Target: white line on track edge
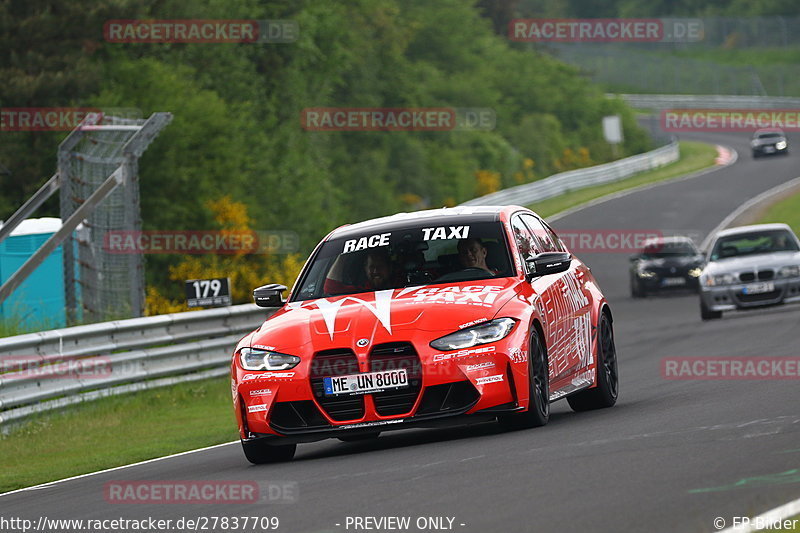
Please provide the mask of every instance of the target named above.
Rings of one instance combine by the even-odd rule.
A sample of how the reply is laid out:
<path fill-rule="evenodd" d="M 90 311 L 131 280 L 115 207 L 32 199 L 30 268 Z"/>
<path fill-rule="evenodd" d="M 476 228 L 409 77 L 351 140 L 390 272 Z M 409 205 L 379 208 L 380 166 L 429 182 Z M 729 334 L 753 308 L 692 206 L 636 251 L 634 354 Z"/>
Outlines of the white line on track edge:
<path fill-rule="evenodd" d="M 193 450 L 186 451 L 129 464 L 110 468 L 94 472 L 74 476 L 37 485 L 14 490 L 0 494 L 1 497 L 21 492 L 37 490 L 47 488 L 54 485 L 69 481 L 88 477 L 96 475 L 133 467 L 163 460 L 205 451 L 233 444 L 237 444 L 240 441 L 232 441 L 225 443 L 219 444 Z"/>
<path fill-rule="evenodd" d="M 731 527 L 721 531 L 720 533 L 748 533 L 756 531 L 773 530 L 777 531 L 779 529 L 772 529 L 767 525 L 778 521 L 782 521 L 796 515 L 800 514 L 800 498 L 766 512 L 750 519 L 750 524 L 741 524 L 735 527 Z M 759 521 L 767 527 L 756 528 L 755 521 Z"/>
<path fill-rule="evenodd" d="M 738 152 L 731 147 L 719 145 L 731 152 L 732 157 L 726 164 L 713 166 L 688 175 L 632 188 L 607 195 L 555 214 L 547 219 L 549 222 L 608 201 L 660 186 L 692 179 L 727 167 L 735 163 L 738 158 Z M 200 452 L 237 443 L 238 441 L 229 442 L 155 458 L 147 460 L 70 477 L 3 493 L 0 493 L 0 497 L 27 491 L 39 490 L 73 480 L 124 469 L 181 456 Z"/>
<path fill-rule="evenodd" d="M 765 191 L 743 203 L 732 212 L 717 226 L 709 233 L 699 249 L 706 250 L 712 239 L 718 232 L 726 228 L 737 218 L 746 211 L 773 196 L 779 194 L 800 184 L 800 177 L 798 177 Z"/>
<path fill-rule="evenodd" d="M 734 164 L 738 159 L 738 152 L 731 147 L 724 145 L 716 145 L 730 151 L 732 157 L 725 164 L 719 165 L 713 165 L 709 167 L 689 174 L 651 183 L 647 183 L 628 189 L 608 194 L 571 208 L 564 210 L 549 217 L 545 217 L 548 223 L 553 222 L 582 210 L 633 194 L 659 187 L 689 180 L 726 168 Z"/>

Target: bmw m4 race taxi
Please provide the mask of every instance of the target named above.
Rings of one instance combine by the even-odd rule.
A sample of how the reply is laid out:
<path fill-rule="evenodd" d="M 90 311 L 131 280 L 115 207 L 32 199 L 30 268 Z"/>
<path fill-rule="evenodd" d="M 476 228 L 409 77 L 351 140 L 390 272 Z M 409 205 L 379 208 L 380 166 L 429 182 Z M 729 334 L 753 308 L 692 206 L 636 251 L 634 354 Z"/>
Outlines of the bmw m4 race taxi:
<path fill-rule="evenodd" d="M 707 263 L 700 277 L 700 313 L 703 320 L 720 319 L 724 311 L 800 302 L 800 241 L 787 224 L 777 223 L 736 227 L 721 231 L 716 235 L 709 254 Z"/>
<path fill-rule="evenodd" d="M 341 227 L 329 234 L 312 252 L 285 303 L 282 299 L 283 285 L 266 285 L 253 291 L 257 305 L 279 308 L 262 326 L 239 341 L 232 359 L 232 397 L 246 459 L 256 464 L 292 459 L 298 443 L 334 438 L 346 441 L 377 437 L 379 432 L 414 427 L 431 427 L 497 420 L 513 429 L 540 426 L 548 423 L 550 402 L 565 397 L 575 411 L 614 406 L 617 398 L 618 379 L 611 311 L 588 266 L 573 257 L 552 229 L 536 214 L 519 206 L 441 209 L 397 215 Z"/>

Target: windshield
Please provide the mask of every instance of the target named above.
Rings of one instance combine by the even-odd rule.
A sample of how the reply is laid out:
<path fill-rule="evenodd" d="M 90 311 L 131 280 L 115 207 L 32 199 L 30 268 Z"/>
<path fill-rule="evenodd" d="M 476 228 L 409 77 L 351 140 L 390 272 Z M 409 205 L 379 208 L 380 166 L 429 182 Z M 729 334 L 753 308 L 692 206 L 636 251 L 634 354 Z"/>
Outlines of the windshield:
<path fill-rule="evenodd" d="M 778 138 L 783 137 L 783 134 L 776 132 L 772 132 L 770 133 L 763 133 L 758 135 L 759 140 L 760 139 L 773 138 Z"/>
<path fill-rule="evenodd" d="M 447 283 L 514 276 L 501 222 L 489 222 L 450 226 L 429 222 L 396 230 L 382 232 L 376 229 L 364 233 L 330 240 L 323 244 L 301 281 L 293 300 L 306 300 L 338 295 L 398 288 L 435 283 Z"/>
<path fill-rule="evenodd" d="M 693 256 L 699 253 L 691 242 L 683 241 L 677 242 L 661 242 L 652 244 L 645 247 L 641 255 L 643 259 L 650 259 L 681 256 Z"/>
<path fill-rule="evenodd" d="M 769 231 L 758 231 L 750 233 L 726 236 L 717 240 L 712 251 L 711 260 L 715 260 L 741 256 L 786 251 L 799 251 L 797 241 L 791 233 L 785 230 L 773 230 Z"/>

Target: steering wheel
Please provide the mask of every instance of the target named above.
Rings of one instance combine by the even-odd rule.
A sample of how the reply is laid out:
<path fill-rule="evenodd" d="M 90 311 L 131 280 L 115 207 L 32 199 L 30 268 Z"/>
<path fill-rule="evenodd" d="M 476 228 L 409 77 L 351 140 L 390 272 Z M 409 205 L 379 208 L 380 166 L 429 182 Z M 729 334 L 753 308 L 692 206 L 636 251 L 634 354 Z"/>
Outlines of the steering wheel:
<path fill-rule="evenodd" d="M 465 279 L 459 279 L 461 278 L 460 274 L 472 272 L 475 273 L 479 273 L 483 276 L 489 275 L 496 278 L 496 274 L 490 271 L 477 267 L 467 267 L 460 270 L 442 275 L 433 282 L 460 281 L 469 281 L 473 279 L 480 279 L 478 278 L 468 277 Z"/>

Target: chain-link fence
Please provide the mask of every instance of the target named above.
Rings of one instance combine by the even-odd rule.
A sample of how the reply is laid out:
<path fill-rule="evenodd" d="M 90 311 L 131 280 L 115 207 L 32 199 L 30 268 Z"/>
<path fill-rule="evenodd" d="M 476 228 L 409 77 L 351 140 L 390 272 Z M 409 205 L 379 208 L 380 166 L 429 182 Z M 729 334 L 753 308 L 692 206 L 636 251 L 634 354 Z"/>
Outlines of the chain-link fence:
<path fill-rule="evenodd" d="M 800 65 L 775 64 L 759 60 L 759 53 L 766 59 L 777 50 L 800 47 L 800 18 L 796 17 L 712 17 L 699 19 L 702 23 L 702 40 L 688 42 L 644 42 L 604 43 L 600 42 L 538 43 L 533 46 L 580 68 L 596 82 L 606 85 L 613 92 L 688 94 L 716 94 L 774 96 L 800 96 Z M 716 61 L 717 52 L 747 52 L 738 65 Z M 700 50 L 704 59 L 689 56 Z"/>
<path fill-rule="evenodd" d="M 141 254 L 111 254 L 104 244 L 107 232 L 125 230 L 132 231 L 141 230 L 138 175 L 138 159 L 158 132 L 172 119 L 169 113 L 156 113 L 146 120 L 104 115 L 98 119 L 94 126 L 82 127 L 72 132 L 60 146 L 58 162 L 61 185 L 60 211 L 62 220 L 66 220 L 119 168 L 123 172 L 124 185 L 113 190 L 92 212 L 77 230 L 74 244 L 73 237 L 68 237 L 63 246 L 66 301 L 69 320 L 95 321 L 142 316 L 144 308 L 144 266 Z"/>
<path fill-rule="evenodd" d="M 550 45 L 551 52 L 559 59 L 582 68 L 595 82 L 604 84 L 616 91 L 679 94 L 718 94 L 772 96 L 800 95 L 800 66 L 774 65 L 734 66 L 707 61 L 667 55 L 636 49 L 623 49 L 621 45 L 591 46 L 587 43 L 565 45 Z"/>

